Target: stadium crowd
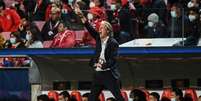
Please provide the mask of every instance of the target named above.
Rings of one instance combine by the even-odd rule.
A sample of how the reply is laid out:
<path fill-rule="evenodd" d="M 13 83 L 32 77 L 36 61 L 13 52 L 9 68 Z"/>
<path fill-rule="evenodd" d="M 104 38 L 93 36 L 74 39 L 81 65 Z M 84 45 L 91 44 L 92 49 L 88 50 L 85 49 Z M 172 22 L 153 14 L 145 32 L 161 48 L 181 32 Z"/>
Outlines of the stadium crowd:
<path fill-rule="evenodd" d="M 197 46 L 200 36 L 200 9 L 201 5 L 199 0 L 0 0 L 0 33 L 8 32 L 12 32 L 9 34 L 7 33 L 8 38 L 4 38 L 4 34 L 0 34 L 0 48 L 61 48 L 84 47 L 95 47 L 95 41 L 84 28 L 81 22 L 79 17 L 75 14 L 73 6 L 76 2 L 80 7 L 84 13 L 87 17 L 89 22 L 94 26 L 94 28 L 98 29 L 101 21 L 105 20 L 109 21 L 112 25 L 115 39 L 121 44 L 137 38 L 180 38 L 184 37 L 187 39 L 174 45 L 175 46 Z M 44 26 L 40 23 L 38 23 L 42 21 L 44 22 Z"/>
<path fill-rule="evenodd" d="M 31 66 L 31 62 L 32 60 L 30 58 L 26 57 L 0 57 L 0 68 L 7 68 L 5 67 L 14 68 L 29 67 Z"/>

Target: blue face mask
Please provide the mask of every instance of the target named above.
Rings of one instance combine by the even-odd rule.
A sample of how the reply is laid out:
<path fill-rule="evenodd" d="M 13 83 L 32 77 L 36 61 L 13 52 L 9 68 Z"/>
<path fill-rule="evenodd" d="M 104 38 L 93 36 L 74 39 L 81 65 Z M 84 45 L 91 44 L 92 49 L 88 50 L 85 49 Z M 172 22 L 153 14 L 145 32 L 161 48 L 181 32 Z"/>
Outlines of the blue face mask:
<path fill-rule="evenodd" d="M 177 16 L 176 11 L 171 11 L 170 13 L 173 18 L 176 18 Z"/>
<path fill-rule="evenodd" d="M 116 9 L 116 5 L 114 4 L 113 3 L 110 7 L 112 11 L 115 11 Z"/>
<path fill-rule="evenodd" d="M 68 3 L 71 4 L 72 4 L 74 0 L 68 0 Z"/>
<path fill-rule="evenodd" d="M 10 38 L 10 40 L 11 44 L 15 44 L 16 42 L 16 38 Z"/>

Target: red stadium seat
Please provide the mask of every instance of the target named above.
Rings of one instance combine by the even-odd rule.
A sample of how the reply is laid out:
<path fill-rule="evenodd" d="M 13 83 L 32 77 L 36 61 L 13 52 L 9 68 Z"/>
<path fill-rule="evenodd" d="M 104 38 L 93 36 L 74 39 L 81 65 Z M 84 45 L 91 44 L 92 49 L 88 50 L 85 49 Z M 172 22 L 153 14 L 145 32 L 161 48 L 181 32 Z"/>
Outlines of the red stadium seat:
<path fill-rule="evenodd" d="M 50 48 L 51 45 L 53 41 L 44 41 L 43 43 L 43 47 L 46 48 Z"/>
<path fill-rule="evenodd" d="M 165 88 L 163 91 L 161 98 L 165 97 L 171 99 L 171 94 L 172 90 L 169 88 Z"/>
<path fill-rule="evenodd" d="M 58 101 L 58 96 L 59 96 L 58 92 L 54 91 L 49 91 L 48 93 L 48 97 L 54 99 L 56 101 Z"/>
<path fill-rule="evenodd" d="M 125 101 L 128 101 L 128 96 L 126 92 L 125 91 L 121 91 L 121 93 Z"/>
<path fill-rule="evenodd" d="M 79 31 L 74 31 L 76 35 L 76 41 L 81 41 L 85 33 L 85 30 L 77 30 Z"/>
<path fill-rule="evenodd" d="M 1 32 L 0 34 L 2 35 L 5 40 L 11 39 L 10 38 L 10 36 L 11 32 Z"/>
<path fill-rule="evenodd" d="M 41 31 L 45 23 L 45 21 L 36 21 L 34 22 L 39 29 Z"/>
<path fill-rule="evenodd" d="M 185 95 L 190 95 L 192 97 L 193 101 L 197 101 L 198 100 L 197 97 L 198 99 L 197 94 L 195 90 L 196 89 L 190 88 L 189 88 L 185 90 Z"/>
<path fill-rule="evenodd" d="M 99 96 L 100 101 L 105 101 L 105 97 L 103 93 L 102 92 Z"/>
<path fill-rule="evenodd" d="M 75 90 L 71 92 L 71 97 L 73 97 L 78 101 L 82 101 L 81 97 L 81 93 L 79 91 Z"/>

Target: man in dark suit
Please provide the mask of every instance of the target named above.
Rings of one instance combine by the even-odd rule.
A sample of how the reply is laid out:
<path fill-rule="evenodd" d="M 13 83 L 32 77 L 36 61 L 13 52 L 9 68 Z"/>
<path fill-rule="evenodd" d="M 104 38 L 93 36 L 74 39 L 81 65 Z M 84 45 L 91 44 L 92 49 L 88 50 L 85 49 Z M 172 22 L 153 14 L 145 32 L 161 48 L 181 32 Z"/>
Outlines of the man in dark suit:
<path fill-rule="evenodd" d="M 116 59 L 118 55 L 118 51 L 119 45 L 117 41 L 111 36 L 113 36 L 113 32 L 111 24 L 106 21 L 102 21 L 98 32 L 89 24 L 87 20 L 83 15 L 81 11 L 77 5 L 75 7 L 75 11 L 76 13 L 81 19 L 87 29 L 91 35 L 96 41 L 96 43 L 95 56 L 91 59 L 90 64 L 90 66 L 94 68 L 95 72 L 94 73 L 91 92 L 89 99 L 89 101 L 98 101 L 99 94 L 100 94 L 104 87 L 105 88 L 106 88 L 111 91 L 111 92 L 117 100 L 118 101 L 124 101 L 124 100 L 121 94 L 120 88 L 119 77 L 120 75 L 117 69 L 117 66 Z"/>

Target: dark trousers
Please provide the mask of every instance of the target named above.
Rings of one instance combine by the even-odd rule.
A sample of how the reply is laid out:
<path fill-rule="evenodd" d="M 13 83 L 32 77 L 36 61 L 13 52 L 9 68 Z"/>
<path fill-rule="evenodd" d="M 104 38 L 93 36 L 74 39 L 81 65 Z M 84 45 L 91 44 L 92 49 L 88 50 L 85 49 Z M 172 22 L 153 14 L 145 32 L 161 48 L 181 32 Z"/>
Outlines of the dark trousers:
<path fill-rule="evenodd" d="M 99 72 L 95 72 L 93 79 L 91 91 L 89 98 L 89 101 L 99 101 L 98 99 L 100 94 L 104 88 L 107 88 L 110 92 L 111 90 L 111 92 L 116 99 L 118 101 L 124 101 L 123 97 L 122 97 L 120 89 L 120 85 L 119 80 L 114 78 L 111 71 L 103 71 Z"/>

